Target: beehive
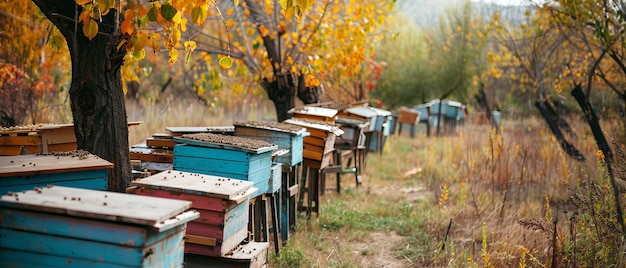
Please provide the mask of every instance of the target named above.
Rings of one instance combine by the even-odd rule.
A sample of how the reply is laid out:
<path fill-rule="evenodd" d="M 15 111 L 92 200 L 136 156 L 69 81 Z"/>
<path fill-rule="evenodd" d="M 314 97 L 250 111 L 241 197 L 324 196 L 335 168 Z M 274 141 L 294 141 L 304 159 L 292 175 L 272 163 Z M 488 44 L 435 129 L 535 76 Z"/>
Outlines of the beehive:
<path fill-rule="evenodd" d="M 290 114 L 292 114 L 294 119 L 305 120 L 310 120 L 321 121 L 333 124 L 338 113 L 338 110 L 334 109 L 321 107 L 306 106 L 304 107 L 294 108 L 289 111 Z"/>
<path fill-rule="evenodd" d="M 143 179 L 133 181 L 130 185 L 138 187 L 133 190 L 134 194 L 192 201 L 191 207 L 200 213 L 200 217 L 188 224 L 185 248 L 185 252 L 209 256 L 223 256 L 242 242 L 247 236 L 247 229 L 249 218 L 249 203 L 250 197 L 256 190 L 251 182 L 222 177 L 170 170 L 159 173 Z"/>
<path fill-rule="evenodd" d="M 310 135 L 304 138 L 303 151 L 304 164 L 307 166 L 320 169 L 328 165 L 333 150 L 336 137 L 342 135 L 344 132 L 338 127 L 333 124 L 331 124 L 319 121 L 289 119 L 283 122 L 294 125 L 306 128 Z"/>
<path fill-rule="evenodd" d="M 49 184 L 54 185 L 80 188 L 96 190 L 106 190 L 108 186 L 108 172 L 113 168 L 113 164 L 96 156 L 84 151 L 74 151 L 44 155 L 0 156 L 0 194 L 5 194 L 10 191 L 15 192 L 31 189 L 35 187 L 43 187 Z"/>
<path fill-rule="evenodd" d="M 183 240 L 187 222 L 200 216 L 196 211 L 185 211 L 191 206 L 191 202 L 65 187 L 50 186 L 0 197 L 0 267 L 107 267 L 183 267 Z"/>
<path fill-rule="evenodd" d="M 302 162 L 303 158 L 302 154 L 303 148 L 303 139 L 306 133 L 305 128 L 292 125 L 275 122 L 259 122 L 249 121 L 247 122 L 237 122 L 234 124 L 235 128 L 234 133 L 235 136 L 246 137 L 265 141 L 275 145 L 280 149 L 290 150 L 289 152 L 276 158 L 275 162 L 284 164 L 288 166 L 293 166 Z"/>
<path fill-rule="evenodd" d="M 181 144 L 174 147 L 174 169 L 182 171 L 212 175 L 253 182 L 258 191 L 253 197 L 255 197 L 267 191 L 271 174 L 271 167 L 272 163 L 271 156 L 273 150 L 277 149 L 277 146 L 263 141 L 248 138 L 206 133 L 200 133 L 196 134 L 187 134 L 173 139 Z"/>

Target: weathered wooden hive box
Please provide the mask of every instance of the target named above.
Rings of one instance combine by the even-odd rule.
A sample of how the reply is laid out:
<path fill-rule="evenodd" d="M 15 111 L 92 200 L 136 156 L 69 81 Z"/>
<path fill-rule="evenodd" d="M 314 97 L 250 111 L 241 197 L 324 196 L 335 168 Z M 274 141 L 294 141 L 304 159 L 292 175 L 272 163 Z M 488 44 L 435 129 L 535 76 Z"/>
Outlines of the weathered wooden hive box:
<path fill-rule="evenodd" d="M 83 189 L 55 186 L 48 187 L 0 196 L 0 267 L 183 267 L 184 256 L 183 245 L 187 222 L 200 216 L 197 212 L 187 211 L 192 202 Z"/>
<path fill-rule="evenodd" d="M 185 259 L 185 268 L 203 268 L 210 267 L 233 268 L 263 268 L 267 267 L 269 244 L 268 242 L 250 242 L 248 243 L 243 243 L 239 245 L 225 256 L 220 258 L 210 257 L 192 254 L 186 254 Z"/>
<path fill-rule="evenodd" d="M 235 248 L 248 236 L 247 229 L 249 218 L 249 201 L 251 196 L 256 190 L 251 182 L 209 175 L 170 170 L 131 182 L 131 185 L 138 187 L 132 190 L 135 194 L 142 195 L 192 201 L 192 208 L 200 213 L 200 217 L 188 224 L 185 246 L 185 252 L 209 256 L 223 256 Z"/>
<path fill-rule="evenodd" d="M 72 151 L 70 152 L 63 152 L 45 155 L 0 156 L 0 194 L 5 194 L 10 191 L 15 192 L 32 189 L 36 187 L 43 187 L 47 185 L 54 185 L 72 187 L 96 190 L 106 190 L 108 186 L 108 173 L 113 168 L 113 164 L 85 151 Z"/>
<path fill-rule="evenodd" d="M 260 195 L 268 190 L 269 180 L 271 176 L 271 170 L 272 162 L 271 155 L 277 146 L 264 141 L 242 137 L 205 133 L 199 133 L 195 134 L 186 134 L 179 137 L 175 137 L 174 140 L 180 143 L 174 147 L 174 169 L 182 171 L 218 176 L 253 182 L 258 191 L 252 197 Z"/>
<path fill-rule="evenodd" d="M 303 149 L 303 140 L 306 132 L 305 128 L 293 125 L 275 122 L 263 121 L 260 122 L 252 121 L 246 122 L 236 122 L 234 125 L 234 136 L 246 137 L 265 141 L 275 145 L 280 149 L 290 150 L 289 152 L 281 156 L 277 157 L 274 161 L 289 166 L 297 165 L 303 161 L 303 157 L 302 153 Z"/>
<path fill-rule="evenodd" d="M 75 150 L 77 147 L 73 124 L 41 124 L 29 126 L 19 126 L 11 128 L 4 128 L 0 129 L 0 155 L 18 155 L 26 153 L 38 153 L 59 152 Z"/>
<path fill-rule="evenodd" d="M 77 149 L 77 141 L 73 124 L 38 124 L 26 126 L 18 126 L 6 128 L 0 127 L 0 155 L 15 155 L 72 151 Z M 140 124 L 142 122 L 128 122 L 128 126 L 132 126 Z"/>
<path fill-rule="evenodd" d="M 333 124 L 339 111 L 335 109 L 320 107 L 304 106 L 306 107 L 295 108 L 291 109 L 288 113 L 292 114 L 294 119 L 309 120 L 321 121 Z"/>
<path fill-rule="evenodd" d="M 329 163 L 333 151 L 336 138 L 344 133 L 341 129 L 333 124 L 327 123 L 320 121 L 289 119 L 284 121 L 285 123 L 306 128 L 306 131 L 310 133 L 310 135 L 304 138 L 303 147 L 303 151 L 304 165 L 311 167 L 320 169 L 326 167 Z"/>

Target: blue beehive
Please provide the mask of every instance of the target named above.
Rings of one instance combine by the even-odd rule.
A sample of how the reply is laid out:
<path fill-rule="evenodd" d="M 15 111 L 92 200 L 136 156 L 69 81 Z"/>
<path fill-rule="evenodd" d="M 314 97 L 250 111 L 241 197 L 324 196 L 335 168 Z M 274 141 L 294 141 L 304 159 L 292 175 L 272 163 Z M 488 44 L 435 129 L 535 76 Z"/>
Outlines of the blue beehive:
<path fill-rule="evenodd" d="M 273 150 L 277 149 L 277 146 L 264 141 L 241 137 L 223 135 L 206 133 L 198 133 L 196 134 L 189 134 L 174 138 L 174 140 L 180 143 L 174 147 L 174 169 L 183 171 L 218 176 L 253 182 L 258 191 L 251 197 L 255 197 L 267 191 L 269 186 L 269 180 L 271 176 L 271 171 L 272 161 L 271 157 Z"/>
<path fill-rule="evenodd" d="M 0 157 L 0 166 L 3 168 L 0 171 L 0 194 L 5 194 L 8 192 L 18 192 L 48 185 L 54 185 L 97 190 L 106 190 L 108 186 L 108 171 L 113 168 L 113 164 L 96 156 L 83 151 L 74 151 L 47 155 L 36 155 L 4 156 Z"/>
<path fill-rule="evenodd" d="M 284 124 L 276 122 L 260 122 L 250 121 L 248 122 L 237 122 L 233 125 L 235 126 L 234 135 L 237 136 L 261 140 L 277 145 L 278 149 L 290 150 L 286 154 L 279 156 L 274 161 L 289 166 L 295 166 L 303 161 L 303 140 L 306 129 L 301 127 L 288 124 Z"/>
<path fill-rule="evenodd" d="M 0 196 L 0 248 L 0 267 L 183 267 L 183 247 L 186 223 L 198 217 L 198 213 L 194 211 L 186 211 L 192 202 L 108 192 L 56 186 L 50 186 L 42 188 Z"/>

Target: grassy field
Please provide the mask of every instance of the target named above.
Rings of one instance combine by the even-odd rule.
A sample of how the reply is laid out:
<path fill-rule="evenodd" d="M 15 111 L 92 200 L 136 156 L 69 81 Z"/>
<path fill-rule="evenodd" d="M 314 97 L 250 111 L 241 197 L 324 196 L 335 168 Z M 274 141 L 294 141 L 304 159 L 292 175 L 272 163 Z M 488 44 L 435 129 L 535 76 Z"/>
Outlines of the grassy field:
<path fill-rule="evenodd" d="M 426 137 L 423 133 L 412 139 L 405 136 L 390 138 L 382 155 L 368 154 L 368 164 L 363 185 L 357 188 L 352 175 L 343 175 L 342 194 L 329 191 L 322 197 L 319 216 L 307 220 L 301 217 L 294 235 L 280 255 L 273 258 L 272 267 L 526 267 L 549 267 L 554 257 L 559 267 L 575 265 L 597 267 L 597 262 L 589 258 L 592 247 L 584 243 L 603 243 L 592 233 L 591 226 L 600 225 L 588 219 L 586 228 L 573 228 L 573 214 L 581 209 L 572 202 L 571 196 L 580 193 L 595 181 L 606 189 L 596 157 L 597 150 L 593 137 L 582 122 L 575 122 L 574 127 L 580 131 L 575 138 L 570 138 L 589 160 L 581 163 L 566 156 L 542 122 L 537 119 L 503 123 L 501 135 L 497 135 L 485 125 L 466 124 L 454 135 L 443 137 Z M 580 229 L 581 234 L 572 234 L 575 229 Z M 577 236 L 579 245 L 571 244 Z M 605 258 L 605 263 L 615 263 L 609 258 Z"/>

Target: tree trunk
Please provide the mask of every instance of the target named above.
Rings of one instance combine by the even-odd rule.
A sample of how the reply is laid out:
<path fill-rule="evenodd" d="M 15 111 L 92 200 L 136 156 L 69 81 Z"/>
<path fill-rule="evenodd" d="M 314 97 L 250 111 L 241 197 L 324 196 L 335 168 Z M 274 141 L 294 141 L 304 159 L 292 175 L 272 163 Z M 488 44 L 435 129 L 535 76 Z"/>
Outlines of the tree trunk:
<path fill-rule="evenodd" d="M 585 161 L 585 158 L 576 147 L 568 142 L 559 128 L 557 123 L 552 119 L 554 119 L 548 110 L 545 106 L 543 102 L 537 101 L 535 105 L 548 125 L 553 134 L 561 146 L 564 151 L 571 157 L 579 161 Z"/>
<path fill-rule="evenodd" d="M 262 82 L 262 86 L 268 94 L 269 98 L 273 101 L 275 107 L 278 123 L 288 119 L 292 117 L 288 112 L 291 109 L 295 107 L 295 103 L 296 87 L 294 83 L 293 79 L 291 75 L 279 75 L 273 81 L 269 81 L 265 78 Z"/>
<path fill-rule="evenodd" d="M 129 155 L 127 118 L 121 80 L 120 70 L 125 53 L 125 49 L 117 50 L 116 47 L 121 39 L 121 33 L 116 26 L 118 17 L 117 10 L 112 10 L 99 22 L 100 29 L 94 40 L 88 40 L 81 31 L 82 24 L 75 21 L 82 8 L 76 5 L 74 0 L 33 0 L 50 21 L 57 27 L 66 39 L 71 57 L 72 69 L 72 78 L 69 92 L 75 132 L 78 149 L 87 151 L 113 163 L 114 167 L 109 176 L 109 190 L 120 192 L 124 191 L 131 179 L 131 171 Z"/>

